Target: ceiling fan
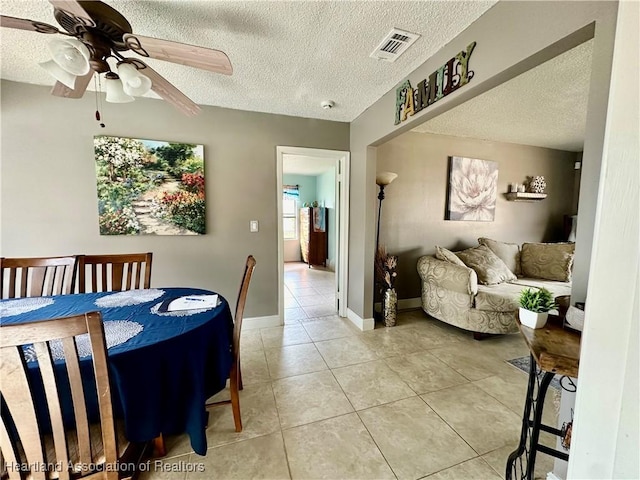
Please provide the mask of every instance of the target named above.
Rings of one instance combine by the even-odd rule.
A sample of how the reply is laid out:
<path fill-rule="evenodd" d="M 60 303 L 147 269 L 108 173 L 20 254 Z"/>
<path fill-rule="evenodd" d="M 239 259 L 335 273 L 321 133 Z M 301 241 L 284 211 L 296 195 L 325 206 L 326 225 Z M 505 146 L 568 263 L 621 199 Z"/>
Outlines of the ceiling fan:
<path fill-rule="evenodd" d="M 150 89 L 185 114 L 191 116 L 199 113 L 200 108 L 178 89 L 140 59 L 124 57 L 121 53 L 131 51 L 141 56 L 189 66 L 231 76 L 233 70 L 229 58 L 222 51 L 134 34 L 131 26 L 124 16 L 108 5 L 98 0 L 48 0 L 54 6 L 54 17 L 64 30 L 42 22 L 0 15 L 0 26 L 49 34 L 60 34 L 68 37 L 50 43 L 53 60 L 40 64 L 57 79 L 51 93 L 56 96 L 71 98 L 81 98 L 95 73 L 105 75 L 107 101 L 120 102 L 133 101 L 133 95 L 141 95 Z M 113 59 L 117 64 L 116 72 L 112 71 L 107 59 Z"/>

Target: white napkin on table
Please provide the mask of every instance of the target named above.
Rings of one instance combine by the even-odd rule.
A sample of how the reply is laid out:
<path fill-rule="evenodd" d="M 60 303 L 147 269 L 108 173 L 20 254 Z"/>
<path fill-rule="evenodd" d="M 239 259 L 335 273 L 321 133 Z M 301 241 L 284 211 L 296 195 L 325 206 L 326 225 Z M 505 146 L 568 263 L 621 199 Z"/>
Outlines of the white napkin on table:
<path fill-rule="evenodd" d="M 188 295 L 174 299 L 167 307 L 167 311 L 176 311 L 198 309 L 209 309 L 217 306 L 218 302 L 218 294 L 212 295 Z"/>

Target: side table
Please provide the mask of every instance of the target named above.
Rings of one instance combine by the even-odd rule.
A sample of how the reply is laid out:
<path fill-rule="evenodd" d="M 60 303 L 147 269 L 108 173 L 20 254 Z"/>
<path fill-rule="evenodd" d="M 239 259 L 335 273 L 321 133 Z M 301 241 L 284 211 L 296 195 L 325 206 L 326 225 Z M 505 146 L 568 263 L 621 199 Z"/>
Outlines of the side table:
<path fill-rule="evenodd" d="M 555 375 L 578 378 L 581 333 L 563 329 L 561 321 L 552 320 L 551 316 L 545 327 L 538 329 L 532 329 L 517 322 L 520 331 L 530 351 L 530 363 L 528 387 L 523 417 L 520 441 L 516 450 L 509 455 L 506 467 L 506 480 L 533 480 L 536 456 L 538 451 L 568 461 L 569 454 L 539 444 L 539 435 L 541 430 L 560 437 L 563 433 L 557 428 L 542 424 L 542 413 L 546 394 L 550 383 Z"/>

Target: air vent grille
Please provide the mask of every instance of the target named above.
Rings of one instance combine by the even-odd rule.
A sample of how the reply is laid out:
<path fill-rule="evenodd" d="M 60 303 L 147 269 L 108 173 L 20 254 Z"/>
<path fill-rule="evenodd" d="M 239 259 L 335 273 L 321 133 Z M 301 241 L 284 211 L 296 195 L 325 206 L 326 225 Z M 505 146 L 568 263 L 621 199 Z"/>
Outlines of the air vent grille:
<path fill-rule="evenodd" d="M 393 34 L 392 37 L 392 39 L 397 40 L 401 42 L 408 42 L 410 38 L 409 36 L 405 35 L 397 34 Z"/>
<path fill-rule="evenodd" d="M 420 37 L 420 35 L 404 31 L 398 29 L 394 29 L 390 32 L 389 32 L 375 50 L 371 53 L 370 57 L 391 62 L 395 61 L 403 53 Z"/>

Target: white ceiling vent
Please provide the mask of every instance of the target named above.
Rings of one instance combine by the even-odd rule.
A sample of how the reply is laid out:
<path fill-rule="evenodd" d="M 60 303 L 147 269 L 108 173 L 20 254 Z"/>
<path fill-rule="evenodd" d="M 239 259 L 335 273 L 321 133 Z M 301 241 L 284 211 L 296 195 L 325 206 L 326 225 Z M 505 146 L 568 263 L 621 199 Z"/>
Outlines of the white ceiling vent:
<path fill-rule="evenodd" d="M 420 36 L 420 35 L 394 28 L 382 41 L 375 50 L 371 53 L 370 57 L 390 62 L 394 61 L 410 47 Z"/>

